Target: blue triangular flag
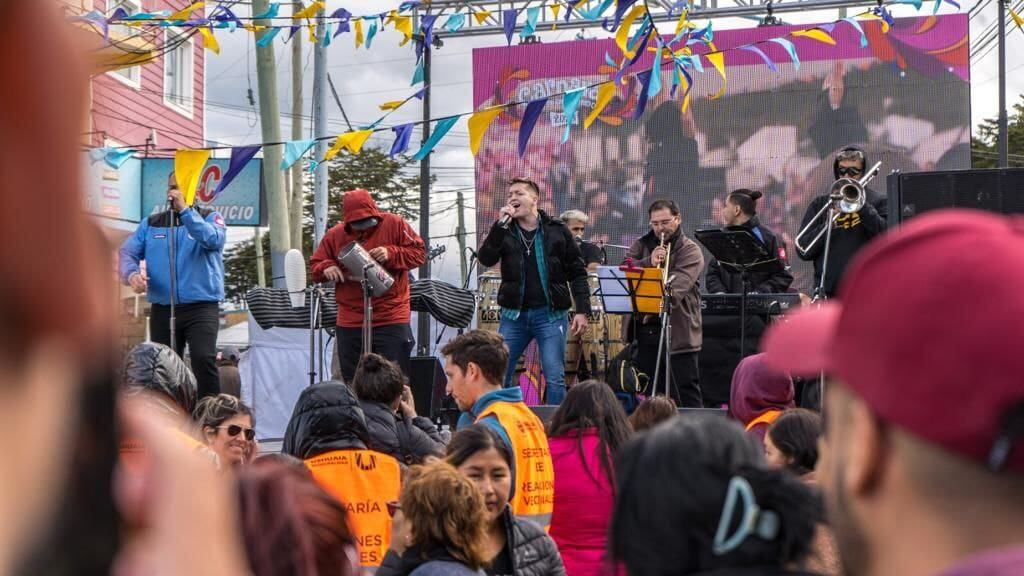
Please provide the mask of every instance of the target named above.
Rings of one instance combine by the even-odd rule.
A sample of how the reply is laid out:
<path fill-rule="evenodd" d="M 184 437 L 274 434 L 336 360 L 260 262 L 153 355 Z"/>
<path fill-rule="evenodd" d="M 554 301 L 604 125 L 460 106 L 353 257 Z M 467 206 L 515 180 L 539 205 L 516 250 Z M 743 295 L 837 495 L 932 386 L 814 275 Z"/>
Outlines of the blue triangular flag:
<path fill-rule="evenodd" d="M 548 99 L 549 98 L 545 97 L 529 102 L 521 120 L 520 128 L 518 136 L 518 151 L 520 158 L 524 155 L 528 142 L 537 121 Z"/>
<path fill-rule="evenodd" d="M 535 6 L 527 9 L 527 20 L 520 32 L 520 38 L 526 38 L 535 35 L 536 26 L 542 6 Z"/>
<path fill-rule="evenodd" d="M 453 117 L 444 118 L 438 121 L 426 142 L 424 142 L 421 148 L 412 157 L 412 161 L 419 161 L 426 157 L 447 133 L 461 116 L 451 116 Z"/>
<path fill-rule="evenodd" d="M 103 160 L 108 166 L 114 169 L 118 169 L 126 163 L 133 155 L 134 151 L 130 149 L 109 149 Z"/>
<path fill-rule="evenodd" d="M 563 143 L 567 141 L 578 107 L 584 92 L 584 88 L 577 88 L 563 94 L 563 112 L 566 124 L 564 132 L 560 142 Z"/>
<path fill-rule="evenodd" d="M 265 47 L 271 44 L 276 36 L 281 30 L 281 28 L 273 28 L 268 30 L 264 31 L 263 36 L 256 42 L 256 46 L 261 47 Z"/>
<path fill-rule="evenodd" d="M 253 146 L 232 148 L 228 169 L 216 187 L 210 200 L 217 197 L 237 176 L 254 156 L 259 152 L 262 147 L 261 145 L 255 145 Z"/>
<path fill-rule="evenodd" d="M 466 20 L 464 15 L 466 14 L 460 13 L 450 15 L 443 26 L 449 33 L 454 33 L 460 30 L 464 25 Z"/>
<path fill-rule="evenodd" d="M 279 12 L 280 7 L 280 3 L 276 2 L 272 2 L 268 7 L 268 10 L 263 13 L 251 17 L 255 20 L 264 19 L 269 19 L 276 18 Z"/>
<path fill-rule="evenodd" d="M 648 99 L 648 94 L 651 78 L 651 70 L 647 70 L 637 74 L 637 79 L 640 80 L 641 84 L 638 95 L 637 106 L 634 115 L 634 119 L 639 119 L 644 113 Z"/>
<path fill-rule="evenodd" d="M 312 148 L 315 143 L 315 139 L 302 140 L 287 142 L 285 146 L 281 168 L 283 170 L 287 169 L 300 159 L 308 150 Z"/>
<path fill-rule="evenodd" d="M 391 128 L 394 133 L 395 131 L 395 140 L 388 155 L 392 157 L 396 155 L 405 153 L 408 149 L 410 137 L 414 128 L 414 124 L 410 123 Z"/>
<path fill-rule="evenodd" d="M 502 14 L 502 23 L 505 35 L 506 36 L 508 45 L 511 45 L 511 41 L 515 26 L 518 13 L 517 9 L 505 9 Z"/>
<path fill-rule="evenodd" d="M 777 68 L 773 61 L 759 48 L 755 45 L 752 44 L 748 45 L 743 45 L 738 48 L 749 51 L 754 53 L 760 56 L 767 66 L 774 72 L 778 72 Z"/>
<path fill-rule="evenodd" d="M 410 86 L 420 83 L 424 81 L 424 71 L 422 59 L 417 65 Z"/>
<path fill-rule="evenodd" d="M 350 32 L 350 21 L 352 14 L 347 10 L 343 8 L 340 8 L 331 14 L 330 18 L 339 20 L 337 28 L 334 33 L 334 37 L 344 32 Z"/>

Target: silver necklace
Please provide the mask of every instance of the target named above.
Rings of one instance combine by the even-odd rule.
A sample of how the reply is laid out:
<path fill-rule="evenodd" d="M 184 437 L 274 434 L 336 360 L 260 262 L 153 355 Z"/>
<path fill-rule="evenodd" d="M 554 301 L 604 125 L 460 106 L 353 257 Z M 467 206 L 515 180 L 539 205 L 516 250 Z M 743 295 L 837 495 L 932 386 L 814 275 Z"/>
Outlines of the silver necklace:
<path fill-rule="evenodd" d="M 532 248 L 536 240 L 536 229 L 534 230 L 534 234 L 530 239 L 528 243 L 524 238 L 524 231 L 520 228 L 517 235 L 524 247 L 526 255 L 530 256 L 532 252 Z"/>

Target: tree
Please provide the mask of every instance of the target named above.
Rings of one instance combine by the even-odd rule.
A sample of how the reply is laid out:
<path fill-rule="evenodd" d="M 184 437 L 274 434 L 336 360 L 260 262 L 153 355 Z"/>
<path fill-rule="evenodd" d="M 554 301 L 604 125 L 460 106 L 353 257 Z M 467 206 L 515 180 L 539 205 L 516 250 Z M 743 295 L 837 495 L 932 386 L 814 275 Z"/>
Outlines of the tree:
<path fill-rule="evenodd" d="M 330 162 L 329 168 L 327 229 L 342 221 L 341 198 L 345 191 L 360 188 L 369 190 L 381 210 L 397 214 L 408 221 L 418 218 L 419 176 L 408 176 L 406 168 L 416 164 L 406 157 L 392 158 L 383 151 L 373 148 L 365 148 L 357 155 L 341 154 Z M 225 299 L 240 304 L 246 292 L 257 284 L 255 243 L 252 239 L 237 243 L 225 251 Z M 307 176 L 305 191 L 305 211 L 303 219 L 303 253 L 308 262 L 313 250 L 313 211 L 311 186 L 312 178 Z M 261 236 L 264 246 L 264 258 L 266 269 L 270 270 L 269 234 Z"/>
<path fill-rule="evenodd" d="M 982 121 L 978 128 L 978 137 L 972 137 L 972 168 L 995 168 L 998 164 L 998 150 L 997 146 L 998 126 L 996 118 L 990 118 Z M 1024 166 L 1024 95 L 1021 95 L 1020 101 L 1012 106 L 1008 119 L 1008 148 L 1009 166 Z"/>

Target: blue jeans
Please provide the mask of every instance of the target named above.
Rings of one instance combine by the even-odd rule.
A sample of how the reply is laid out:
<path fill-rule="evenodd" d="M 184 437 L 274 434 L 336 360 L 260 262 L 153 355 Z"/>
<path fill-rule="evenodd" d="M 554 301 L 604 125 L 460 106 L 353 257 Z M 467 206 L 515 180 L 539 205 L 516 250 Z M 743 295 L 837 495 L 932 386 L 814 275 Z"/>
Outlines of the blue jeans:
<path fill-rule="evenodd" d="M 549 309 L 545 307 L 521 310 L 518 319 L 512 320 L 502 317 L 498 331 L 503 337 L 509 350 L 509 363 L 504 384 L 506 388 L 512 386 L 518 360 L 532 340 L 536 339 L 541 359 L 542 371 L 546 381 L 545 404 L 554 405 L 560 404 L 565 395 L 564 374 L 565 351 L 567 343 L 568 315 L 563 312 L 558 319 L 553 321 L 549 319 Z"/>

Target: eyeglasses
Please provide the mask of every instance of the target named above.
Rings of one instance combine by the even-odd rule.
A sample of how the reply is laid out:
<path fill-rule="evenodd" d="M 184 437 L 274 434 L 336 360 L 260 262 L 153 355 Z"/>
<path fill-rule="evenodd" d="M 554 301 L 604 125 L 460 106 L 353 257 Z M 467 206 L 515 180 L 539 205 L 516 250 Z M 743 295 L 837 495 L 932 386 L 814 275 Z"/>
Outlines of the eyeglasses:
<path fill-rule="evenodd" d="M 387 511 L 390 517 L 394 517 L 399 510 L 401 510 L 401 506 L 399 501 L 392 501 L 386 503 Z"/>
<path fill-rule="evenodd" d="M 650 221 L 650 226 L 653 227 L 659 226 L 661 227 L 665 227 L 670 225 L 674 222 L 674 218 L 670 219 L 655 221 Z"/>
<path fill-rule="evenodd" d="M 252 441 L 255 436 L 255 430 L 251 428 L 244 428 L 238 425 L 230 425 L 228 426 L 218 426 L 217 429 L 226 429 L 228 436 L 235 437 L 244 432 L 244 436 L 247 441 Z"/>
<path fill-rule="evenodd" d="M 862 174 L 863 170 L 857 167 L 839 167 L 837 173 L 841 176 L 856 176 Z"/>

